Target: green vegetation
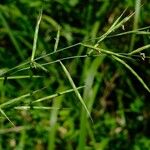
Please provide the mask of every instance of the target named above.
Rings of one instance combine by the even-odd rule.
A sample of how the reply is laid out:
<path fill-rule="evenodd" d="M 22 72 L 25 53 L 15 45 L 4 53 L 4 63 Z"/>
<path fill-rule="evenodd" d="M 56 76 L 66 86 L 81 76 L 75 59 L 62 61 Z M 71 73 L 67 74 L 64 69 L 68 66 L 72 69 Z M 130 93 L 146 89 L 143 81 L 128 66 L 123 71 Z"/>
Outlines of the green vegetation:
<path fill-rule="evenodd" d="M 149 150 L 150 144 L 150 134 L 149 130 L 150 122 L 150 115 L 149 111 L 150 105 L 150 72 L 149 68 L 150 64 L 150 52 L 149 11 L 150 5 L 148 1 L 134 0 L 135 1 L 125 0 L 121 1 L 117 0 L 112 1 L 106 0 L 85 1 L 73 0 L 38 0 L 34 1 L 26 0 L 15 1 L 11 0 L 3 0 L 0 4 L 0 108 L 0 150 L 7 150 L 11 149 L 18 150 L 24 150 L 29 149 L 42 150 L 46 149 L 53 150 L 110 150 Z"/>

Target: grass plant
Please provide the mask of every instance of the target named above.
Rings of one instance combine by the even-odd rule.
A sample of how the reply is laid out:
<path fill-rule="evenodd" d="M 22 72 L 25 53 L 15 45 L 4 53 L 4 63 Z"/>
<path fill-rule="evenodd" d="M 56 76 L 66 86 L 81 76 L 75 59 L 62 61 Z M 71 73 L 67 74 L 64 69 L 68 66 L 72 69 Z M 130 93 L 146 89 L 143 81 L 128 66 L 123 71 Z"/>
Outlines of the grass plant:
<path fill-rule="evenodd" d="M 0 50 L 2 54 L 1 60 L 0 77 L 0 95 L 1 99 L 0 104 L 1 121 L 0 122 L 0 149 L 16 149 L 20 150 L 27 149 L 47 149 L 51 150 L 58 149 L 66 149 L 71 150 L 75 149 L 82 150 L 94 149 L 99 150 L 115 149 L 115 150 L 132 148 L 136 150 L 141 149 L 141 143 L 146 150 L 150 146 L 148 137 L 145 133 L 148 129 L 148 110 L 149 106 L 146 104 L 150 93 L 149 75 L 150 71 L 146 69 L 149 64 L 149 51 L 150 45 L 148 42 L 150 25 L 139 28 L 140 11 L 142 13 L 141 1 L 137 0 L 133 5 L 126 2 L 129 5 L 135 6 L 135 11 L 129 12 L 130 8 L 126 9 L 123 12 L 116 9 L 109 13 L 108 25 L 104 25 L 103 17 L 109 6 L 112 11 L 109 3 L 105 1 L 101 2 L 102 6 L 99 9 L 89 1 L 82 15 L 76 12 L 80 19 L 81 27 L 74 27 L 75 21 L 73 23 L 71 18 L 68 19 L 72 25 L 64 21 L 62 16 L 60 22 L 54 18 L 65 14 L 57 13 L 60 15 L 53 17 L 49 15 L 57 12 L 47 11 L 46 7 L 54 7 L 54 2 L 47 3 L 45 2 L 39 14 L 34 33 L 28 25 L 33 22 L 27 20 L 28 16 L 24 15 L 17 4 L 9 4 L 17 11 L 7 13 L 9 6 L 0 5 L 0 28 L 2 43 Z M 78 0 L 65 2 L 64 0 L 55 2 L 58 10 L 71 13 L 80 3 Z M 19 33 L 18 29 L 12 27 L 13 20 L 8 21 L 8 13 L 15 15 L 15 20 L 20 19 L 22 23 L 18 25 L 23 31 Z M 20 3 L 24 3 L 24 7 L 37 9 L 41 9 L 41 1 L 37 0 L 35 3 L 26 1 Z M 15 50 L 10 53 L 12 56 L 8 62 L 3 57 L 7 49 L 12 49 L 7 45 L 7 41 Z M 103 22 L 99 20 L 92 23 L 93 17 L 92 13 L 94 9 Z M 126 26 L 134 19 L 133 28 L 126 31 Z M 144 37 L 142 45 L 138 44 L 136 36 Z M 138 132 L 141 125 L 143 127 L 143 131 Z M 4 145 L 5 141 L 9 141 L 9 145 Z M 86 24 L 83 29 L 82 24 Z M 30 30 L 32 35 L 28 35 Z M 146 63 L 144 67 L 141 63 Z M 34 20 L 37 13 L 35 12 Z M 118 11 L 121 12 L 119 16 Z"/>

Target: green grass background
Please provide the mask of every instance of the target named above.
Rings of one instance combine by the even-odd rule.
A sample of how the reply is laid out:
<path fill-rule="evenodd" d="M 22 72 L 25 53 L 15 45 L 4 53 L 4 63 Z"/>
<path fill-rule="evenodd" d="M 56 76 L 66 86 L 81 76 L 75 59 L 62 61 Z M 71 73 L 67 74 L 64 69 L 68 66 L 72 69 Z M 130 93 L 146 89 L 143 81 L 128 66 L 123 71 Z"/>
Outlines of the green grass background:
<path fill-rule="evenodd" d="M 150 26 L 150 3 L 146 0 L 112 0 L 37 0 L 33 1 L 27 0 L 1 0 L 0 3 L 0 101 L 0 149 L 9 150 L 26 150 L 30 149 L 41 150 L 47 149 L 52 150 L 131 150 L 150 150 L 150 132 L 149 128 L 150 124 L 150 94 L 140 82 L 139 75 L 147 87 L 150 87 L 150 72 L 149 45 L 150 37 L 148 28 L 136 33 L 114 36 L 123 32 L 132 31 L 141 28 Z M 117 29 L 113 31 L 100 42 L 99 47 L 113 52 L 116 54 L 127 54 L 138 48 L 148 45 L 147 50 L 137 53 L 131 57 L 127 55 L 124 61 L 137 73 L 138 77 L 126 66 L 117 60 L 115 56 L 104 53 L 98 53 L 92 50 L 92 54 L 87 55 L 91 49 L 80 44 L 80 42 L 85 43 L 94 47 L 99 39 L 95 39 L 108 31 L 112 25 L 127 7 L 127 11 L 123 14 L 122 19 L 129 15 L 135 11 L 135 15 Z M 43 10 L 37 38 L 37 45 L 35 41 L 35 54 L 33 54 L 33 43 L 36 25 L 41 8 Z M 82 103 L 82 99 L 91 114 L 92 121 L 89 116 Z M 30 62 L 32 55 L 37 64 Z M 43 67 L 40 64 L 49 63 Z M 25 106 L 29 108 L 28 110 L 20 106 Z M 23 63 L 29 62 L 27 65 Z M 36 58 L 43 57 L 40 59 Z"/>

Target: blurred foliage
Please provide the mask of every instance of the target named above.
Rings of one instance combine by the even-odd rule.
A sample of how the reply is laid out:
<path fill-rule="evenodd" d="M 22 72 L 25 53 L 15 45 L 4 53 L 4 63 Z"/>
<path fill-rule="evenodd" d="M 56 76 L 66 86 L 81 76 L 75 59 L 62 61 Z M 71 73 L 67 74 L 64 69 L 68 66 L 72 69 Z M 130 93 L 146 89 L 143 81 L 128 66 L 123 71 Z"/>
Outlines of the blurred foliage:
<path fill-rule="evenodd" d="M 31 73 L 30 69 L 14 73 L 10 75 L 42 75 L 42 78 L 32 78 L 8 80 L 9 74 L 5 75 L 4 79 L 0 79 L 0 104 L 11 100 L 27 93 L 31 93 L 31 96 L 23 98 L 20 102 L 9 106 L 3 109 L 9 118 L 15 125 L 14 128 L 4 116 L 0 115 L 0 149 L 14 149 L 18 150 L 27 149 L 34 149 L 38 150 L 49 149 L 66 149 L 71 150 L 76 149 L 95 150 L 124 150 L 128 149 L 137 150 L 149 150 L 150 144 L 150 130 L 149 132 L 150 120 L 149 104 L 150 94 L 141 85 L 129 71 L 109 56 L 102 55 L 95 58 L 91 57 L 70 59 L 63 60 L 63 62 L 70 73 L 77 87 L 86 84 L 87 88 L 79 90 L 83 97 L 92 115 L 93 120 L 93 124 L 88 120 L 84 110 L 73 92 L 45 101 L 35 104 L 40 107 L 49 106 L 62 109 L 43 110 L 45 109 L 33 109 L 33 105 L 30 110 L 18 109 L 13 109 L 17 106 L 30 105 L 32 101 L 53 94 L 70 89 L 71 87 L 66 76 L 58 62 L 44 67 L 48 70 L 48 74 L 41 69 L 36 69 Z M 40 10 L 43 9 L 43 14 L 40 26 L 36 54 L 35 59 L 46 54 L 53 52 L 58 28 L 61 27 L 58 49 L 64 48 L 73 44 L 91 39 L 88 43 L 92 45 L 96 42 L 95 38 L 105 33 L 123 11 L 128 8 L 124 15 L 125 17 L 135 10 L 136 1 L 126 0 L 121 1 L 117 0 L 112 1 L 106 0 L 39 0 L 32 1 L 27 0 L 1 0 L 0 7 L 0 74 L 28 60 L 31 58 L 35 27 Z M 109 38 L 103 40 L 100 46 L 111 51 L 122 53 L 129 52 L 131 38 L 131 34 Z M 46 57 L 37 61 L 39 64 L 48 63 L 66 57 L 83 55 L 87 53 L 87 49 L 79 45 L 74 47 Z M 149 69 L 150 63 L 149 59 L 142 60 L 141 57 L 135 57 L 135 60 L 126 60 L 142 78 L 150 88 L 150 71 Z M 139 29 L 150 25 L 150 15 L 149 13 L 150 5 L 147 0 L 143 0 L 139 16 L 138 25 Z M 136 35 L 134 49 L 149 43 L 150 36 L 148 35 Z M 133 28 L 134 17 L 124 25 L 124 30 L 120 28 L 112 34 L 115 34 L 134 29 Z M 32 91 L 47 87 L 42 90 L 32 95 Z M 150 52 L 147 50 L 144 55 L 149 56 Z"/>

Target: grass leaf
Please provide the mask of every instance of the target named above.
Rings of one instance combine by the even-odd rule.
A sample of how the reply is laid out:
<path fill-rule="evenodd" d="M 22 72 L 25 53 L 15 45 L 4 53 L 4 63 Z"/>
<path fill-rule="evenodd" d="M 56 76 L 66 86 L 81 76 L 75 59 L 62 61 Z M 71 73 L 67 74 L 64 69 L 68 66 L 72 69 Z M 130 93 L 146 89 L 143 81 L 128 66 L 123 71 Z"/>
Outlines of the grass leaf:
<path fill-rule="evenodd" d="M 39 27 L 41 21 L 42 15 L 42 11 L 41 9 L 39 16 L 36 26 L 35 31 L 33 45 L 32 54 L 31 58 L 31 62 L 35 61 L 34 60 L 36 50 L 37 44 L 38 35 Z"/>
<path fill-rule="evenodd" d="M 92 118 L 88 109 L 84 102 L 84 101 L 81 96 L 72 78 L 70 74 L 66 68 L 60 60 L 60 64 L 68 79 L 70 83 L 73 88 L 76 95 L 81 103 L 85 109 L 92 122 L 93 122 Z"/>
<path fill-rule="evenodd" d="M 6 78 L 10 80 L 11 79 L 27 79 L 31 77 L 28 75 L 22 75 L 20 76 L 9 76 Z M 34 75 L 33 78 L 41 78 L 43 76 Z M 5 77 L 0 77 L 0 80 L 5 80 Z"/>
<path fill-rule="evenodd" d="M 110 33 L 114 31 L 114 29 L 118 29 L 116 27 L 119 21 L 125 12 L 127 10 L 123 11 L 123 12 L 116 20 L 112 25 L 107 31 L 108 32 L 106 32 L 101 36 L 96 45 L 97 45 L 96 48 L 100 42 L 106 38 Z M 122 25 L 118 26 L 119 27 Z"/>
<path fill-rule="evenodd" d="M 52 107 L 38 106 L 31 106 L 33 107 L 29 106 L 18 106 L 16 107 L 15 108 L 15 109 L 22 110 L 34 109 L 41 110 L 46 110 L 57 109 L 61 109 L 56 107 Z"/>
<path fill-rule="evenodd" d="M 60 36 L 60 27 L 58 27 L 57 35 L 56 40 L 54 47 L 54 51 L 55 53 L 58 47 L 59 40 Z"/>
<path fill-rule="evenodd" d="M 133 55 L 134 54 L 139 53 L 144 50 L 150 48 L 150 44 L 143 46 L 129 53 L 129 55 Z"/>
<path fill-rule="evenodd" d="M 2 109 L 0 109 L 1 114 L 14 126 L 15 127 L 14 123 L 12 122 Z"/>
<path fill-rule="evenodd" d="M 133 30 L 136 30 L 138 27 L 138 22 L 140 18 L 139 19 L 140 15 L 141 1 L 142 0 L 136 0 L 135 3 L 135 14 L 133 24 Z M 130 51 L 132 51 L 134 47 L 135 41 L 136 39 L 135 34 L 132 34 L 130 46 Z"/>
<path fill-rule="evenodd" d="M 69 93 L 74 91 L 74 89 L 68 89 L 70 90 L 65 90 L 65 91 L 54 94 L 44 97 L 43 97 L 32 102 L 33 103 L 41 102 L 47 100 L 60 96 L 64 94 Z M 84 88 L 84 86 L 79 86 L 81 87 L 77 87 L 78 90 L 82 88 Z"/>
<path fill-rule="evenodd" d="M 115 56 L 112 56 L 113 58 L 122 64 L 131 71 L 131 72 L 139 81 L 148 92 L 150 92 L 150 89 L 149 88 L 140 76 L 129 66 L 126 62 L 119 58 Z"/>

